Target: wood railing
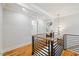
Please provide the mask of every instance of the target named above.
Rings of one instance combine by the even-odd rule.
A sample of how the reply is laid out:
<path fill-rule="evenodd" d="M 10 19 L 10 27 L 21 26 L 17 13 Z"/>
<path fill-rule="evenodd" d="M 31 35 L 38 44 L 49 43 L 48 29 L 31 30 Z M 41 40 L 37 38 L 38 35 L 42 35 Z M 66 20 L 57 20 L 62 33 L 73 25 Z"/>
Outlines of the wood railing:
<path fill-rule="evenodd" d="M 33 51 L 32 49 L 33 52 L 32 53 L 33 55 L 37 55 L 41 56 L 39 55 L 44 56 L 49 56 L 51 54 L 50 49 L 50 47 L 51 49 L 50 44 L 52 44 L 53 41 L 49 42 L 51 41 L 45 38 L 37 37 L 35 40 L 33 35 L 32 39 L 33 37 L 32 41 L 33 39 L 32 44 L 33 49 L 32 47 Z"/>
<path fill-rule="evenodd" d="M 63 40 L 61 39 L 57 39 L 57 41 L 54 41 L 52 38 L 52 40 L 48 38 L 43 37 L 45 38 L 37 36 L 32 36 L 32 55 L 37 56 L 57 56 L 61 55 L 61 53 L 63 49 Z"/>

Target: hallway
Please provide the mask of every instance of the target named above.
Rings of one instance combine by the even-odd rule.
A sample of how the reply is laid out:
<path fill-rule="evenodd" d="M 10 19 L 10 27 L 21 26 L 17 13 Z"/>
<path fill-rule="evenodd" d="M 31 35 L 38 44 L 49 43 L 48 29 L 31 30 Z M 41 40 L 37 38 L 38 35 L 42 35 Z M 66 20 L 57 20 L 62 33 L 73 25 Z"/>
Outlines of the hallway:
<path fill-rule="evenodd" d="M 0 54 L 3 56 L 79 56 L 79 3 L 0 3 Z"/>

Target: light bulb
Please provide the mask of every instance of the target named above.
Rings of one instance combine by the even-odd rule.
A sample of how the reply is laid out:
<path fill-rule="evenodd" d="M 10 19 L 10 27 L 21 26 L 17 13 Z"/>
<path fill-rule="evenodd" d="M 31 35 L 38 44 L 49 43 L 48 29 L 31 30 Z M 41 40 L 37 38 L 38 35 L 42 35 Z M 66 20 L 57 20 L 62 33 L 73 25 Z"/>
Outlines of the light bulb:
<path fill-rule="evenodd" d="M 26 9 L 24 8 L 21 9 L 24 11 L 26 11 Z"/>

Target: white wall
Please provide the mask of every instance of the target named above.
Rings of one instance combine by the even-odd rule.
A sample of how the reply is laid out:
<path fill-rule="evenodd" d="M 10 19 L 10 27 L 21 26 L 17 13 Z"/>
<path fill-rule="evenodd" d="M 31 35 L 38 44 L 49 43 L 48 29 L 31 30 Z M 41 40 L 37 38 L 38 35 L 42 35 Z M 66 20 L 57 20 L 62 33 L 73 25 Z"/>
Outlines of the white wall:
<path fill-rule="evenodd" d="M 61 37 L 63 34 L 76 34 L 77 35 L 78 34 L 79 36 L 79 13 L 77 14 L 70 15 L 68 16 L 58 18 L 60 19 L 60 23 L 59 28 L 60 26 L 60 31 L 61 35 L 60 33 Z M 53 27 L 52 27 L 55 32 L 57 31 L 58 23 L 58 19 L 56 18 L 53 22 Z"/>
<path fill-rule="evenodd" d="M 45 21 L 42 20 L 44 19 L 39 19 L 38 22 L 38 34 L 42 34 L 47 32 L 46 31 Z"/>
<path fill-rule="evenodd" d="M 32 42 L 32 33 L 31 35 L 32 26 L 31 21 L 28 16 L 23 14 L 10 11 L 8 11 L 4 9 L 3 12 L 3 52 L 11 50 L 21 46 L 26 45 Z"/>
<path fill-rule="evenodd" d="M 43 19 L 39 19 L 35 18 L 35 19 L 36 20 L 32 19 L 32 35 L 33 35 L 37 34 L 38 31 L 38 34 L 43 34 L 46 33 L 46 25 L 44 24 L 46 24 L 44 20 Z M 38 26 L 37 24 L 38 22 Z M 37 20 L 38 20 L 38 21 L 37 22 Z"/>
<path fill-rule="evenodd" d="M 2 11 L 3 13 L 2 9 L 2 5 L 0 3 L 0 53 L 2 53 Z"/>
<path fill-rule="evenodd" d="M 19 47 L 27 44 L 32 43 L 32 35 L 37 34 L 37 22 L 36 25 L 32 25 L 32 20 L 36 22 L 36 21 L 39 20 L 38 23 L 39 21 L 38 26 L 38 33 L 40 34 L 45 33 L 45 28 L 46 30 L 45 23 L 43 20 L 43 14 L 42 17 L 40 12 L 40 14 L 36 12 L 28 10 L 29 9 L 24 10 L 20 7 L 16 5 L 11 5 L 13 6 L 7 5 L 9 6 L 5 5 L 3 11 L 3 52 L 5 52 Z M 37 16 L 39 16 L 39 18 L 37 19 Z"/>
<path fill-rule="evenodd" d="M 68 16 L 61 18 L 62 19 L 61 23 L 62 21 L 61 25 L 62 23 L 64 30 L 63 28 L 64 31 L 62 32 L 69 34 L 79 34 L 79 13 L 77 14 L 76 14 Z"/>
<path fill-rule="evenodd" d="M 37 23 L 36 19 L 37 21 L 36 17 L 33 17 L 31 18 L 32 22 L 32 35 L 36 35 L 37 33 Z"/>

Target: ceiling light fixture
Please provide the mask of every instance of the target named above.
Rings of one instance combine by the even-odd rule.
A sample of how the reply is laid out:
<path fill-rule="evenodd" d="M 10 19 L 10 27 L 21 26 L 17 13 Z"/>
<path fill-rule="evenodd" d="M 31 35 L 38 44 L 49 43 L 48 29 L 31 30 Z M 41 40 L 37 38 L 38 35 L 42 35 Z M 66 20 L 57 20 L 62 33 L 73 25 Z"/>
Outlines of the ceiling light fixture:
<path fill-rule="evenodd" d="M 24 8 L 21 9 L 24 11 L 26 11 L 26 9 Z"/>

